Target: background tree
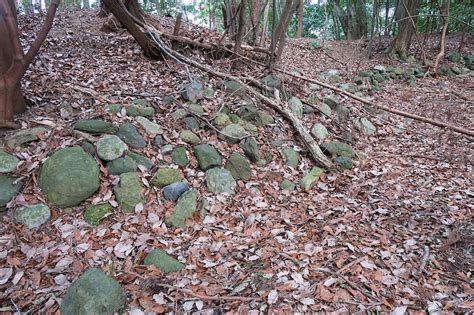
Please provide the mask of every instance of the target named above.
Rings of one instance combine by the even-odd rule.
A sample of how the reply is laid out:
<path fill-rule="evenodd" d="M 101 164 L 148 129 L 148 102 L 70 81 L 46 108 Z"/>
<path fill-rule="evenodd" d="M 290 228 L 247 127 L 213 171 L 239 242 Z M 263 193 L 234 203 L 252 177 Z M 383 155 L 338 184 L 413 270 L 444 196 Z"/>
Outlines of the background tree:
<path fill-rule="evenodd" d="M 0 127 L 8 127 L 13 128 L 17 126 L 13 123 L 13 114 L 25 111 L 26 105 L 21 89 L 21 84 L 20 82 L 28 67 L 37 54 L 49 31 L 53 23 L 55 14 L 60 0 L 52 0 L 44 23 L 41 29 L 25 55 L 20 41 L 17 21 L 15 0 L 2 0 L 0 3 Z"/>
<path fill-rule="evenodd" d="M 417 11 L 420 5 L 421 1 L 419 0 L 399 0 L 396 13 L 396 18 L 397 16 L 399 30 L 397 35 L 392 42 L 389 48 L 389 53 L 398 55 L 405 60 L 407 51 L 410 46 L 412 37 L 416 31 L 417 17 Z"/>

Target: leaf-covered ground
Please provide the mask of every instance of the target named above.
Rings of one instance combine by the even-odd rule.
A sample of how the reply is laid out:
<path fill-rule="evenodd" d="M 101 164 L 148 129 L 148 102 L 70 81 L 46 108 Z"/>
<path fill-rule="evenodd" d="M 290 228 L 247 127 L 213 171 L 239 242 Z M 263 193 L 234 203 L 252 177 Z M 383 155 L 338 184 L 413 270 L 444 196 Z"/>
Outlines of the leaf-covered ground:
<path fill-rule="evenodd" d="M 310 192 L 281 190 L 280 184 L 283 177 L 297 182 L 313 165 L 291 127 L 276 113 L 274 125 L 260 128 L 257 140 L 263 150 L 269 150 L 275 158 L 265 166 L 254 166 L 250 182 L 238 182 L 237 194 L 233 197 L 208 193 L 192 153 L 190 164 L 181 170 L 188 183 L 210 202 L 205 215 L 196 214 L 185 230 L 169 229 L 163 221 L 174 205 L 163 199 L 161 189 L 146 188 L 146 205 L 134 214 L 123 214 L 118 209 L 95 229 L 84 221 L 82 206 L 69 211 L 54 209 L 51 220 L 35 232 L 11 222 L 15 207 L 45 200 L 36 183 L 39 168 L 51 151 L 82 142 L 71 134 L 71 126 L 80 118 L 99 118 L 119 124 L 133 120 L 126 116 L 107 113 L 103 107 L 108 103 L 128 104 L 135 98 L 148 98 L 158 110 L 155 119 L 165 130 L 164 142 L 176 145 L 184 125 L 169 118 L 178 105 L 165 105 L 162 98 L 173 95 L 180 103 L 180 90 L 190 79 L 206 77 L 204 73 L 184 67 L 171 60 L 154 62 L 145 59 L 127 32 L 105 34 L 98 31 L 102 21 L 91 12 L 60 13 L 47 42 L 24 79 L 25 96 L 35 104 L 19 120 L 24 127 L 47 125 L 51 130 L 40 140 L 12 152 L 23 161 L 15 173 L 27 183 L 0 219 L 0 307 L 3 312 L 58 313 L 60 302 L 70 284 L 89 267 L 99 267 L 121 283 L 127 294 L 127 311 L 151 313 L 196 311 L 256 313 L 260 311 L 282 312 L 338 311 L 345 314 L 363 310 L 395 311 L 399 314 L 441 310 L 464 313 L 474 309 L 472 282 L 474 225 L 473 218 L 472 141 L 452 132 L 392 115 L 368 114 L 357 101 L 340 97 L 343 104 L 351 109 L 351 117 L 368 116 L 377 127 L 377 134 L 368 137 L 355 133 L 354 147 L 368 156 L 355 161 L 353 169 L 340 172 L 327 172 Z M 473 97 L 472 73 L 461 76 L 418 79 L 414 87 L 401 80 L 382 83 L 380 92 L 363 91 L 377 103 L 472 128 Z M 378 49 L 374 58 L 368 61 L 361 43 L 321 42 L 326 49 L 313 49 L 310 40 L 291 40 L 280 67 L 315 78 L 328 69 L 339 69 L 344 80 L 349 83 L 360 70 L 370 69 L 376 64 L 406 66 L 384 57 Z M 187 268 L 177 273 L 167 274 L 143 265 L 143 257 L 154 248 L 162 248 L 185 264 Z M 221 81 L 211 77 L 208 82 L 216 91 L 215 97 L 202 103 L 209 118 L 224 104 L 235 111 L 242 100 L 223 91 Z M 333 92 L 285 77 L 284 85 L 304 100 L 313 95 L 321 99 Z M 272 141 L 276 139 L 301 151 L 301 163 L 297 169 L 288 167 Z M 219 139 L 212 129 L 200 129 L 199 136 L 216 147 L 224 157 L 242 149 Z M 100 190 L 84 204 L 114 200 L 112 189 L 119 178 L 102 175 Z M 314 122 L 324 122 L 335 140 L 343 134 L 340 126 L 315 113 L 304 115 L 303 121 L 309 129 Z M 162 155 L 152 138 L 148 138 L 148 147 L 139 151 L 159 165 L 171 165 L 170 155 Z M 212 60 L 199 53 L 188 50 L 186 54 L 227 72 L 232 64 L 228 59 Z M 21 20 L 23 39 L 27 43 L 39 21 L 38 17 Z M 219 35 L 186 24 L 186 35 L 202 33 L 205 39 L 219 39 Z M 256 66 L 244 66 L 235 74 L 261 76 L 265 73 Z M 73 117 L 62 118 L 59 108 L 64 103 L 73 105 Z M 200 299 L 174 288 L 190 290 L 197 295 L 234 297 L 225 299 Z M 436 53 L 436 36 L 426 50 L 429 57 Z M 459 37 L 448 38 L 448 51 L 455 50 Z M 153 173 L 142 171 L 142 181 L 146 186 Z M 172 28 L 173 20 L 164 20 L 165 27 Z M 156 283 L 166 283 L 170 288 L 158 287 Z"/>

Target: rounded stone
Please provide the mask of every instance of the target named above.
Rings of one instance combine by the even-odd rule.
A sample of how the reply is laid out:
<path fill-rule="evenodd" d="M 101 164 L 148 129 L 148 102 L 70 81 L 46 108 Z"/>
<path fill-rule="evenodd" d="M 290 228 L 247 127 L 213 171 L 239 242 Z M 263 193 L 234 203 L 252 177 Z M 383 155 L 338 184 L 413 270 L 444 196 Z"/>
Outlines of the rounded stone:
<path fill-rule="evenodd" d="M 72 207 L 78 205 L 93 194 L 99 189 L 99 168 L 96 162 L 92 156 L 79 147 L 71 147 L 59 150 L 50 157 L 46 161 L 42 167 L 39 176 L 39 184 L 48 201 L 55 206 L 62 208 Z"/>
<path fill-rule="evenodd" d="M 16 222 L 26 225 L 29 229 L 33 229 L 37 228 L 48 221 L 51 216 L 51 212 L 48 206 L 42 203 L 36 205 L 25 207 L 18 208 L 15 212 L 14 218 Z"/>
<path fill-rule="evenodd" d="M 226 169 L 217 168 L 213 168 L 206 171 L 206 184 L 209 190 L 214 193 L 227 193 L 231 195 L 235 194 L 236 183 L 231 173 Z"/>
<path fill-rule="evenodd" d="M 0 173 L 7 173 L 15 171 L 16 168 L 19 162 L 19 159 L 14 156 L 7 153 L 1 150 L 0 151 Z"/>
<path fill-rule="evenodd" d="M 97 153 L 99 157 L 103 160 L 108 161 L 112 161 L 122 156 L 124 152 L 128 149 L 126 144 L 118 137 L 114 135 L 106 136 L 98 140 L 96 145 L 97 147 Z"/>

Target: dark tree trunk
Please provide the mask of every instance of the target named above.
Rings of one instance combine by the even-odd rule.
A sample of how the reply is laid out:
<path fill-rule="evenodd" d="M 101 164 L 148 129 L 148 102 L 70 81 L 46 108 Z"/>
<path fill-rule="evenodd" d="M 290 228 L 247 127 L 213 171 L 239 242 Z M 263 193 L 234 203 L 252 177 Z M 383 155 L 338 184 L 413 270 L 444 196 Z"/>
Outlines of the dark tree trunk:
<path fill-rule="evenodd" d="M 238 54 L 243 41 L 243 38 L 246 24 L 245 17 L 245 12 L 247 5 L 247 0 L 241 0 L 239 12 L 239 23 L 235 41 L 234 52 L 236 54 Z"/>
<path fill-rule="evenodd" d="M 417 12 L 420 4 L 420 0 L 400 0 L 397 10 L 398 16 L 397 14 L 398 21 L 399 31 L 397 35 L 392 42 L 389 48 L 389 53 L 399 55 L 402 59 L 406 59 L 406 54 L 410 46 L 412 37 L 416 30 Z"/>
<path fill-rule="evenodd" d="M 287 0 L 284 7 L 283 11 L 277 26 L 272 33 L 272 40 L 270 48 L 270 59 L 268 65 L 269 70 L 272 71 L 274 64 L 280 60 L 286 41 L 286 32 L 294 10 L 296 4 L 298 0 Z M 277 11 L 276 10 L 276 1 L 273 1 L 274 5 L 273 12 Z M 273 21 L 275 24 L 275 19 Z"/>
<path fill-rule="evenodd" d="M 304 0 L 299 0 L 298 7 L 298 25 L 296 38 L 301 38 L 303 34 L 303 25 L 304 7 Z"/>
<path fill-rule="evenodd" d="M 334 8 L 333 9 L 334 13 L 339 20 L 347 39 L 352 40 L 359 39 L 367 35 L 367 14 L 365 6 L 365 1 L 355 0 L 348 0 L 345 12 L 341 7 L 340 0 L 335 0 L 333 3 Z"/>
<path fill-rule="evenodd" d="M 161 54 L 155 45 L 137 25 L 143 25 L 144 17 L 137 0 L 125 0 L 125 2 L 120 2 L 123 0 L 102 0 L 106 7 L 127 30 L 141 47 L 146 57 L 153 59 L 161 59 Z M 129 7 L 132 12 L 128 11 Z"/>
<path fill-rule="evenodd" d="M 21 91 L 20 81 L 32 61 L 37 54 L 49 31 L 53 23 L 59 0 L 53 0 L 50 5 L 48 11 L 44 24 L 25 55 L 18 36 L 19 32 L 17 23 L 15 3 L 14 0 L 2 0 L 0 3 L 0 127 L 16 127 L 13 121 L 13 114 L 25 111 L 26 107 L 24 98 Z"/>

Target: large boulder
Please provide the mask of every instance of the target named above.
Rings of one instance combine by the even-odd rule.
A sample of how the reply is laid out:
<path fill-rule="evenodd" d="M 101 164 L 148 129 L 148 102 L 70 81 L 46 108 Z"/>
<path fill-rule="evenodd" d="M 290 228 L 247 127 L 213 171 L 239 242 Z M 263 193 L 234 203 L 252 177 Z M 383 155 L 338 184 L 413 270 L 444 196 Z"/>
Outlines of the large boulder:
<path fill-rule="evenodd" d="M 6 173 L 13 172 L 16 168 L 19 162 L 19 159 L 14 156 L 7 153 L 1 150 L 0 151 L 0 173 Z"/>
<path fill-rule="evenodd" d="M 36 205 L 25 207 L 18 208 L 15 212 L 14 216 L 15 222 L 20 223 L 26 225 L 30 229 L 35 229 L 48 221 L 51 216 L 51 212 L 48 206 L 42 203 Z"/>
<path fill-rule="evenodd" d="M 193 189 L 185 192 L 180 196 L 171 216 L 166 219 L 166 224 L 172 226 L 179 228 L 185 228 L 187 219 L 192 217 L 197 207 L 197 191 Z"/>
<path fill-rule="evenodd" d="M 91 268 L 78 278 L 69 288 L 64 298 L 61 303 L 61 310 L 62 314 L 86 315 L 95 314 L 111 314 L 120 313 L 125 307 L 125 295 L 119 283 L 100 270 L 95 268 Z"/>
<path fill-rule="evenodd" d="M 48 201 L 55 206 L 62 208 L 76 206 L 96 192 L 99 188 L 99 168 L 96 162 L 92 156 L 79 147 L 69 147 L 58 151 L 48 158 L 42 167 L 39 176 L 39 184 Z"/>
<path fill-rule="evenodd" d="M 19 179 L 14 177 L 5 175 L 0 175 L 0 212 L 5 210 L 5 207 L 8 202 L 18 193 L 21 187 L 21 184 L 15 182 Z"/>
<path fill-rule="evenodd" d="M 177 260 L 167 254 L 164 250 L 160 249 L 155 249 L 148 253 L 144 260 L 144 265 L 153 265 L 163 272 L 167 273 L 170 272 L 175 272 L 185 268 L 185 265 L 181 263 Z"/>
<path fill-rule="evenodd" d="M 100 135 L 106 133 L 111 133 L 111 134 L 115 133 L 118 129 L 118 127 L 111 123 L 98 119 L 82 119 L 84 120 L 80 120 L 74 125 L 74 129 L 77 130 L 89 133 L 95 135 Z"/>
<path fill-rule="evenodd" d="M 127 149 L 127 145 L 118 137 L 114 135 L 109 135 L 101 138 L 96 142 L 97 152 L 98 156 L 103 160 L 108 161 L 112 161 L 122 156 Z"/>
<path fill-rule="evenodd" d="M 205 171 L 213 167 L 220 166 L 222 160 L 220 155 L 215 148 L 208 144 L 202 144 L 194 147 L 194 155 L 195 155 L 201 170 Z"/>
<path fill-rule="evenodd" d="M 138 173 L 134 172 L 127 173 L 120 174 L 120 181 L 119 185 L 114 188 L 115 196 L 118 202 L 121 207 L 122 212 L 130 213 L 135 211 L 135 207 L 139 204 L 145 202 L 144 195 L 144 189 L 140 180 Z"/>
<path fill-rule="evenodd" d="M 225 169 L 217 168 L 213 168 L 206 171 L 206 184 L 209 190 L 214 193 L 227 193 L 231 195 L 235 194 L 236 183 L 232 175 L 229 170 Z"/>

